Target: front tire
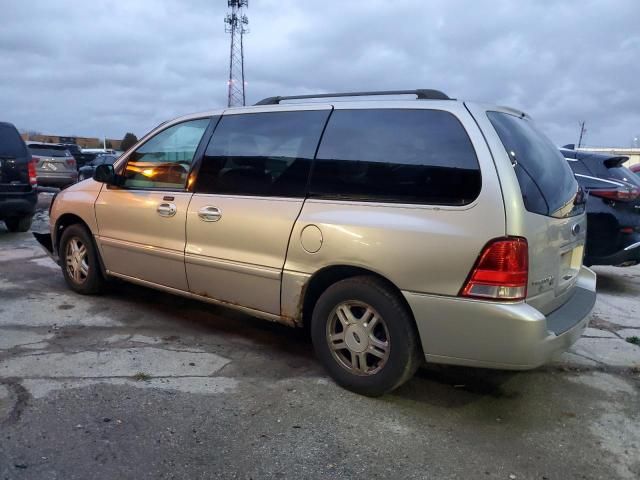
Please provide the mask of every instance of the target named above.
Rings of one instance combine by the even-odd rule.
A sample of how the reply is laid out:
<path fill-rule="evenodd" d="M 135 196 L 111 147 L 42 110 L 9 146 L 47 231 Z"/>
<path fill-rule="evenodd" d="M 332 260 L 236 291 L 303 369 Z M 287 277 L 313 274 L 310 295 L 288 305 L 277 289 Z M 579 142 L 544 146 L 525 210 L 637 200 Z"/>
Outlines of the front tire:
<path fill-rule="evenodd" d="M 65 229 L 60 239 L 59 254 L 61 266 L 66 283 L 73 290 L 78 293 L 87 295 L 99 293 L 104 289 L 104 279 L 101 271 L 96 249 L 91 234 L 82 225 L 74 224 Z"/>
<path fill-rule="evenodd" d="M 394 390 L 412 377 L 422 360 L 418 334 L 411 314 L 398 295 L 382 281 L 374 277 L 360 276 L 339 281 L 325 290 L 318 300 L 312 313 L 311 334 L 316 354 L 333 379 L 343 387 L 360 394 L 371 396 L 378 396 Z"/>
<path fill-rule="evenodd" d="M 9 231 L 14 233 L 21 232 L 26 232 L 31 228 L 33 215 L 25 215 L 27 216 L 9 218 L 4 220 L 6 226 Z"/>

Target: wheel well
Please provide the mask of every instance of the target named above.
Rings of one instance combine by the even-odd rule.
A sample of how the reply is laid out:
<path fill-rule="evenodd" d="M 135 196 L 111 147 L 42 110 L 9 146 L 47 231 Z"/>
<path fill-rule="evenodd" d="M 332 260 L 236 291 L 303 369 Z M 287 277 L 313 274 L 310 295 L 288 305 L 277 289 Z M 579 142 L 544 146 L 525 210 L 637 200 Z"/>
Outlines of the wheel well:
<path fill-rule="evenodd" d="M 340 266 L 333 266 L 322 269 L 315 273 L 308 282 L 305 289 L 303 306 L 302 311 L 302 319 L 304 328 L 308 329 L 311 323 L 311 317 L 315 304 L 324 291 L 336 282 L 349 278 L 359 276 L 369 276 L 374 277 L 382 281 L 389 289 L 395 293 L 413 318 L 413 313 L 408 303 L 398 287 L 392 282 L 383 276 L 366 268 L 342 265 Z"/>
<path fill-rule="evenodd" d="M 60 216 L 56 222 L 55 233 L 54 245 L 53 245 L 56 250 L 59 248 L 59 240 L 61 237 L 64 230 L 68 227 L 75 224 L 80 224 L 83 226 L 91 233 L 91 230 L 87 224 L 78 216 L 73 214 L 68 213 Z"/>

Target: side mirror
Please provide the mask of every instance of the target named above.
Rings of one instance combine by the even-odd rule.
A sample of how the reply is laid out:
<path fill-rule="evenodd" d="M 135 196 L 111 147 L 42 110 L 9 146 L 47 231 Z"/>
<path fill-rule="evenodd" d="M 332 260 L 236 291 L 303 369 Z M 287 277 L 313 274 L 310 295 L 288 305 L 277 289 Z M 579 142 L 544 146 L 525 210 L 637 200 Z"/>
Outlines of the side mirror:
<path fill-rule="evenodd" d="M 116 176 L 113 165 L 109 164 L 101 164 L 96 167 L 92 178 L 96 181 L 110 185 L 116 185 Z"/>

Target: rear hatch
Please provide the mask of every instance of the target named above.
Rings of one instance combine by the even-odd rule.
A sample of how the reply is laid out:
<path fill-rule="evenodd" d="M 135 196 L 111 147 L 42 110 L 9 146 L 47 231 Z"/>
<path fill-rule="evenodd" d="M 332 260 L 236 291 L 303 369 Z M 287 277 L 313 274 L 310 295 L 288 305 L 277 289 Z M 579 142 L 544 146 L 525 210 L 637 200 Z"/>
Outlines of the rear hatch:
<path fill-rule="evenodd" d="M 29 180 L 28 165 L 31 158 L 23 140 L 14 126 L 10 124 L 0 122 L 0 193 L 15 192 L 29 192 L 32 188 Z"/>
<path fill-rule="evenodd" d="M 525 209 L 521 210 L 513 205 L 507 209 L 507 234 L 523 236 L 527 239 L 529 255 L 529 272 L 527 294 L 527 302 L 545 314 L 557 309 L 571 297 L 582 265 L 586 235 L 585 197 L 567 163 L 558 149 L 535 125 L 527 116 L 509 111 L 489 111 L 487 115 L 503 145 L 520 189 Z"/>
<path fill-rule="evenodd" d="M 54 176 L 58 174 L 62 175 L 76 171 L 76 163 L 74 158 L 65 146 L 42 144 L 29 144 L 29 149 L 36 163 L 36 169 L 39 175 L 47 174 Z"/>

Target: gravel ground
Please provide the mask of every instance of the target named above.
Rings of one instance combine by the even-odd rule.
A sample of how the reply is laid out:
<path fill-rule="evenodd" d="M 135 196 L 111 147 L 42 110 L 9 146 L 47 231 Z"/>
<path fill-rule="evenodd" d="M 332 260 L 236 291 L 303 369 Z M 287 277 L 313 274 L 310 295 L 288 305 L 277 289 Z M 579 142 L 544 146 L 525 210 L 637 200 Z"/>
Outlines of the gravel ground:
<path fill-rule="evenodd" d="M 571 351 L 553 364 L 532 372 L 508 372 L 433 366 L 421 370 L 414 380 L 392 394 L 378 399 L 363 398 L 335 386 L 313 357 L 311 345 L 303 333 L 220 308 L 117 282 L 105 296 L 81 297 L 66 289 L 59 268 L 47 258 L 28 234 L 9 234 L 0 226 L 0 479 L 227 478 L 349 478 L 638 479 L 640 475 L 640 347 L 626 341 L 640 330 L 640 268 L 598 269 L 599 296 L 591 327 Z M 46 205 L 51 196 L 44 193 L 33 230 L 46 231 Z"/>

